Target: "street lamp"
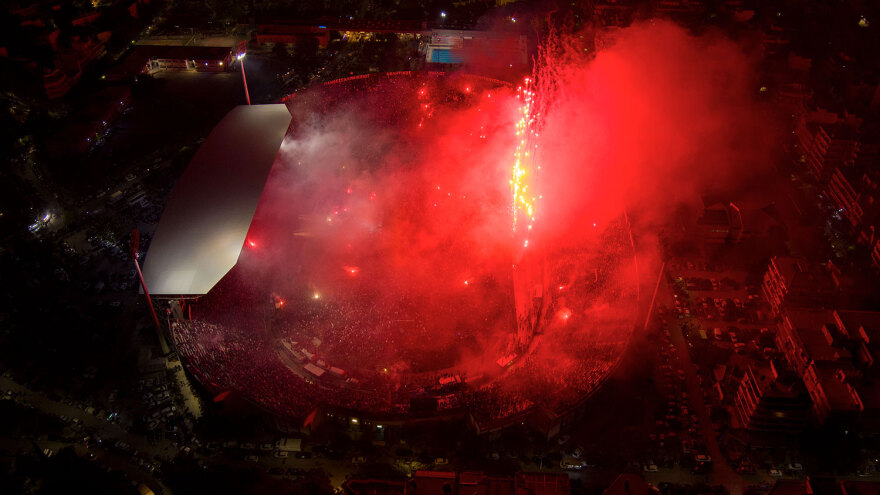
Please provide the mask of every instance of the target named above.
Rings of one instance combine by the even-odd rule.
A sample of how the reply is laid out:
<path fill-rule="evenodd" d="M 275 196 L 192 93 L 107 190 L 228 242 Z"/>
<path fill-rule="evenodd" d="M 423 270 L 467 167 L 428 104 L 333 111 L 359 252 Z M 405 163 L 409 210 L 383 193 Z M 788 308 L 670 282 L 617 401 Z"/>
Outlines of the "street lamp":
<path fill-rule="evenodd" d="M 251 104 L 250 100 L 249 95 L 245 73 L 244 64 L 244 60 L 246 53 L 244 52 L 237 55 L 236 57 L 240 62 L 240 64 L 245 93 L 247 104 L 249 105 Z"/>

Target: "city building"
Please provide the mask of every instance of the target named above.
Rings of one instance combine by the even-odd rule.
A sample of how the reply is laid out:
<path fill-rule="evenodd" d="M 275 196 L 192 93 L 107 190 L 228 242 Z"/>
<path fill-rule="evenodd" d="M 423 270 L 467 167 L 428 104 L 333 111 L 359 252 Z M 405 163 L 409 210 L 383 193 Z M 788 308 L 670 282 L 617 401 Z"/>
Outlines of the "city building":
<path fill-rule="evenodd" d="M 353 39 L 355 34 L 404 34 L 429 36 L 430 32 L 425 22 L 383 19 L 354 19 L 333 17 L 319 19 L 319 22 L 300 22 L 292 20 L 281 20 L 275 19 L 258 21 L 254 37 L 257 44 L 299 44 L 311 39 L 316 40 L 319 47 L 324 48 L 329 44 L 332 34 L 336 33 L 344 39 Z"/>
<path fill-rule="evenodd" d="M 754 430 L 795 432 L 803 430 L 809 423 L 811 402 L 801 379 L 791 372 L 779 372 L 776 363 L 755 362 L 747 367 L 734 400 L 737 414 L 741 424 L 747 429 Z"/>
<path fill-rule="evenodd" d="M 864 407 L 857 391 L 847 380 L 848 376 L 843 367 L 823 363 L 819 364 L 813 362 L 808 366 L 803 379 L 812 399 L 814 413 L 819 424 L 824 424 L 830 420 L 834 420 L 837 424 L 855 425 Z"/>
<path fill-rule="evenodd" d="M 840 166 L 850 166 L 855 160 L 858 154 L 859 144 L 857 130 L 847 123 L 843 122 L 828 124 L 820 124 L 816 127 L 812 141 L 805 149 L 807 169 L 812 176 L 821 182 L 827 181 L 833 171 Z"/>
<path fill-rule="evenodd" d="M 704 208 L 703 213 L 697 221 L 697 229 L 702 240 L 711 243 L 736 242 L 741 240 L 743 233 L 743 219 L 740 209 L 733 203 L 724 204 L 720 203 L 715 203 Z"/>
<path fill-rule="evenodd" d="M 837 214 L 848 221 L 856 233 L 865 220 L 872 222 L 877 220 L 878 200 L 880 196 L 878 189 L 878 181 L 880 177 L 874 169 L 866 171 L 858 167 L 839 167 L 834 170 L 825 193 L 837 210 Z"/>
<path fill-rule="evenodd" d="M 800 480 L 778 480 L 768 493 L 768 495 L 806 495 L 810 493 L 808 489 L 806 481 Z"/>
<path fill-rule="evenodd" d="M 840 487 L 843 495 L 880 495 L 880 482 L 872 481 L 842 480 L 840 483 Z"/>
<path fill-rule="evenodd" d="M 831 420 L 841 424 L 858 425 L 865 431 L 875 431 L 880 424 L 880 396 L 874 364 L 880 354 L 880 312 L 813 309 L 788 309 L 783 311 L 777 334 L 777 345 L 791 368 L 801 377 L 812 402 L 814 420 L 821 424 Z"/>
<path fill-rule="evenodd" d="M 113 127 L 129 106 L 131 101 L 131 89 L 126 86 L 108 86 L 90 97 L 80 109 L 68 120 L 68 124 L 62 127 L 54 137 L 48 148 L 53 155 L 60 156 L 70 152 L 77 153 L 83 153 L 102 141 L 107 131 Z"/>
<path fill-rule="evenodd" d="M 257 44 L 273 43 L 276 44 L 298 44 L 310 39 L 315 39 L 321 48 L 326 47 L 330 39 L 330 31 L 326 25 L 283 23 L 272 22 L 274 23 L 258 23 L 255 35 Z"/>
<path fill-rule="evenodd" d="M 42 77 L 44 90 L 46 95 L 49 99 L 55 99 L 60 98 L 69 92 L 72 87 L 78 82 L 81 75 L 81 71 L 77 71 L 70 75 L 60 67 L 57 66 L 44 72 Z"/>
<path fill-rule="evenodd" d="M 873 240 L 870 257 L 871 257 L 872 266 L 876 269 L 880 270 L 880 238 L 878 238 Z"/>
<path fill-rule="evenodd" d="M 659 495 L 660 491 L 645 480 L 640 475 L 626 473 L 619 475 L 603 493 L 603 495 Z"/>
<path fill-rule="evenodd" d="M 562 473 L 534 473 L 520 472 L 515 475 L 515 495 L 567 495 L 571 493 L 569 475 Z"/>
<path fill-rule="evenodd" d="M 592 3 L 592 13 L 593 17 L 602 27 L 626 27 L 631 23 L 635 14 L 635 10 L 634 2 L 626 1 L 605 0 Z"/>
<path fill-rule="evenodd" d="M 836 318 L 836 312 L 832 310 L 816 309 L 786 309 L 782 314 L 782 320 L 778 326 L 777 339 L 777 347 L 785 356 L 792 369 L 798 374 L 803 375 L 812 363 L 849 363 L 852 355 L 842 342 L 845 336 L 841 335 L 839 322 Z"/>
<path fill-rule="evenodd" d="M 158 45 L 137 45 L 125 58 L 122 63 L 109 70 L 106 75 L 108 80 L 119 81 L 126 80 L 141 74 L 152 74 L 164 71 L 221 72 L 230 70 L 230 66 L 234 59 L 234 49 L 230 46 L 180 46 Z"/>
<path fill-rule="evenodd" d="M 812 92 L 806 85 L 798 83 L 787 83 L 780 86 L 774 93 L 774 102 L 778 107 L 787 112 L 793 116 L 805 114 L 807 103 L 812 96 Z"/>
<path fill-rule="evenodd" d="M 146 60 L 146 72 L 151 73 L 162 71 L 220 72 L 228 70 L 233 58 L 233 47 L 225 46 L 210 47 L 206 46 L 179 46 L 141 45 L 134 50 L 130 56 Z"/>
<path fill-rule="evenodd" d="M 455 472 L 447 472 L 420 470 L 413 475 L 408 487 L 409 491 L 416 493 L 428 495 L 457 495 L 457 476 Z"/>
<path fill-rule="evenodd" d="M 762 290 L 765 298 L 770 304 L 774 312 L 778 312 L 784 307 L 820 307 L 832 305 L 840 284 L 833 266 L 822 266 L 809 262 L 803 258 L 783 256 L 775 256 L 771 259 L 763 278 Z"/>
<path fill-rule="evenodd" d="M 344 492 L 350 495 L 404 495 L 406 492 L 405 481 L 400 481 L 369 479 L 348 479 L 342 485 Z"/>
<path fill-rule="evenodd" d="M 436 29 L 431 31 L 431 38 L 425 50 L 425 60 L 430 63 L 453 64 L 461 64 L 474 63 L 491 67 L 507 67 L 522 68 L 528 64 L 527 42 L 526 37 L 516 33 L 481 31 L 455 30 Z"/>
<path fill-rule="evenodd" d="M 492 475 L 479 471 L 467 471 L 461 472 L 420 470 L 415 472 L 409 482 L 373 479 L 349 479 L 342 485 L 346 492 L 352 495 L 391 495 L 406 494 L 431 495 L 569 495 L 571 491 L 569 475 L 562 473 L 530 472 L 517 472 L 514 476 L 504 475 Z M 620 488 L 631 486 L 634 491 L 628 492 L 633 495 L 658 493 L 640 477 L 626 474 L 618 477 Z M 616 490 L 604 493 L 623 493 Z M 609 489 L 615 488 L 614 484 Z"/>
<path fill-rule="evenodd" d="M 806 483 L 807 493 L 815 495 L 844 495 L 842 489 L 841 483 L 831 476 L 815 476 L 811 475 L 806 477 Z"/>

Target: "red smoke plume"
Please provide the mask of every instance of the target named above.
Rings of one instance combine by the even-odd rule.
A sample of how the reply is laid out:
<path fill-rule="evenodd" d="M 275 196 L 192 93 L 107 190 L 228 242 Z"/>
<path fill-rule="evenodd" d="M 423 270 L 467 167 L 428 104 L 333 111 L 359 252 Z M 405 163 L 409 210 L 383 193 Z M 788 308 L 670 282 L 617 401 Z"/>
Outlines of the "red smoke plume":
<path fill-rule="evenodd" d="M 730 193 L 766 171 L 773 135 L 764 112 L 755 102 L 758 94 L 753 61 L 737 44 L 718 35 L 694 36 L 670 22 L 650 21 L 624 29 L 613 44 L 592 57 L 562 39 L 545 54 L 544 66 L 537 71 L 542 88 L 553 95 L 545 109 L 545 124 L 540 141 L 540 160 L 543 164 L 541 186 L 545 192 L 541 225 L 554 236 L 569 236 L 595 222 L 601 223 L 625 210 L 661 222 L 680 203 L 697 204 L 700 194 Z"/>
<path fill-rule="evenodd" d="M 513 134 L 518 104 L 511 89 L 479 87 L 466 78 L 450 77 L 440 84 L 388 83 L 369 90 L 340 96 L 345 105 L 327 107 L 321 91 L 296 96 L 293 107 L 295 134 L 286 140 L 258 210 L 250 238 L 261 241 L 240 264 L 267 290 L 281 293 L 290 306 L 320 293 L 322 302 L 354 292 L 370 294 L 372 305 L 407 312 L 414 308 L 432 316 L 431 327 L 450 330 L 423 334 L 411 327 L 390 340 L 395 347 L 441 347 L 462 338 L 455 329 L 479 327 L 482 334 L 467 343 L 474 352 L 511 329 L 512 309 L 504 307 L 507 291 L 486 288 L 493 283 L 506 285 L 514 252 L 509 181 L 516 141 Z M 621 31 L 615 44 L 594 55 L 568 45 L 566 38 L 552 40 L 536 72 L 540 113 L 537 162 L 542 167 L 529 186 L 541 195 L 529 247 L 576 245 L 596 236 L 624 211 L 640 218 L 642 225 L 661 225 L 677 204 L 695 204 L 700 194 L 734 191 L 766 168 L 773 135 L 755 101 L 758 91 L 751 58 L 733 42 L 718 36 L 694 36 L 669 22 L 640 23 Z"/>

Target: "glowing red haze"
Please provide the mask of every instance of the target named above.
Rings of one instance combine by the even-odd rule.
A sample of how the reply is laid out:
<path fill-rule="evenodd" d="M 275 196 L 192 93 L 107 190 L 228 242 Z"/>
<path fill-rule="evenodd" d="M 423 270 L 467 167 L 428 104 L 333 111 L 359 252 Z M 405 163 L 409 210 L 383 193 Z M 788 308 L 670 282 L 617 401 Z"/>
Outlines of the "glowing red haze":
<path fill-rule="evenodd" d="M 369 295 L 370 304 L 398 315 L 417 308 L 448 332 L 423 335 L 407 327 L 411 346 L 444 346 L 462 338 L 455 330 L 486 322 L 468 346 L 476 354 L 494 345 L 510 327 L 512 308 L 505 309 L 511 262 L 516 257 L 512 234 L 510 186 L 519 105 L 511 88 L 482 86 L 465 77 L 448 76 L 443 83 L 390 83 L 337 98 L 345 104 L 325 107 L 326 94 L 306 91 L 293 99 L 294 132 L 286 139 L 259 207 L 249 239 L 259 239 L 259 249 L 250 249 L 240 263 L 265 290 L 283 294 L 290 307 L 307 298 L 330 300 L 355 292 Z M 701 193 L 733 190 L 765 169 L 774 135 L 755 101 L 758 91 L 750 58 L 733 42 L 717 36 L 693 36 L 671 23 L 656 21 L 623 29 L 616 43 L 592 57 L 562 39 L 552 40 L 536 72 L 540 111 L 537 162 L 542 168 L 528 176 L 530 190 L 542 198 L 536 203 L 534 232 L 529 234 L 529 249 L 588 243 L 625 210 L 645 225 L 660 225 L 679 203 L 693 203 Z"/>
<path fill-rule="evenodd" d="M 555 236 L 569 236 L 586 230 L 594 222 L 602 223 L 624 209 L 660 223 L 677 204 L 696 202 L 700 194 L 732 192 L 765 172 L 775 136 L 765 113 L 755 101 L 759 93 L 752 59 L 733 42 L 716 35 L 694 36 L 668 21 L 638 23 L 620 32 L 617 42 L 590 58 L 563 39 L 559 40 L 538 74 L 551 96 L 540 141 L 544 198 L 541 228 Z"/>

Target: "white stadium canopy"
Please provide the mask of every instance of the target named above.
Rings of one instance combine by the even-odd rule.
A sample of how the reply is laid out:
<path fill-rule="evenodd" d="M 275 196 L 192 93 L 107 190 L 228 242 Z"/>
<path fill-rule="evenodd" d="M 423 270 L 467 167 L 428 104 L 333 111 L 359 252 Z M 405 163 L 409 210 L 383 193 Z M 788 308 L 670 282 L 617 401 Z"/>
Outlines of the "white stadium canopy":
<path fill-rule="evenodd" d="M 144 279 L 149 292 L 156 295 L 200 295 L 206 293 L 236 264 L 267 179 L 291 120 L 291 115 L 284 104 L 238 106 L 229 112 L 210 133 L 175 186 L 163 212 L 148 251 L 143 270 Z"/>

